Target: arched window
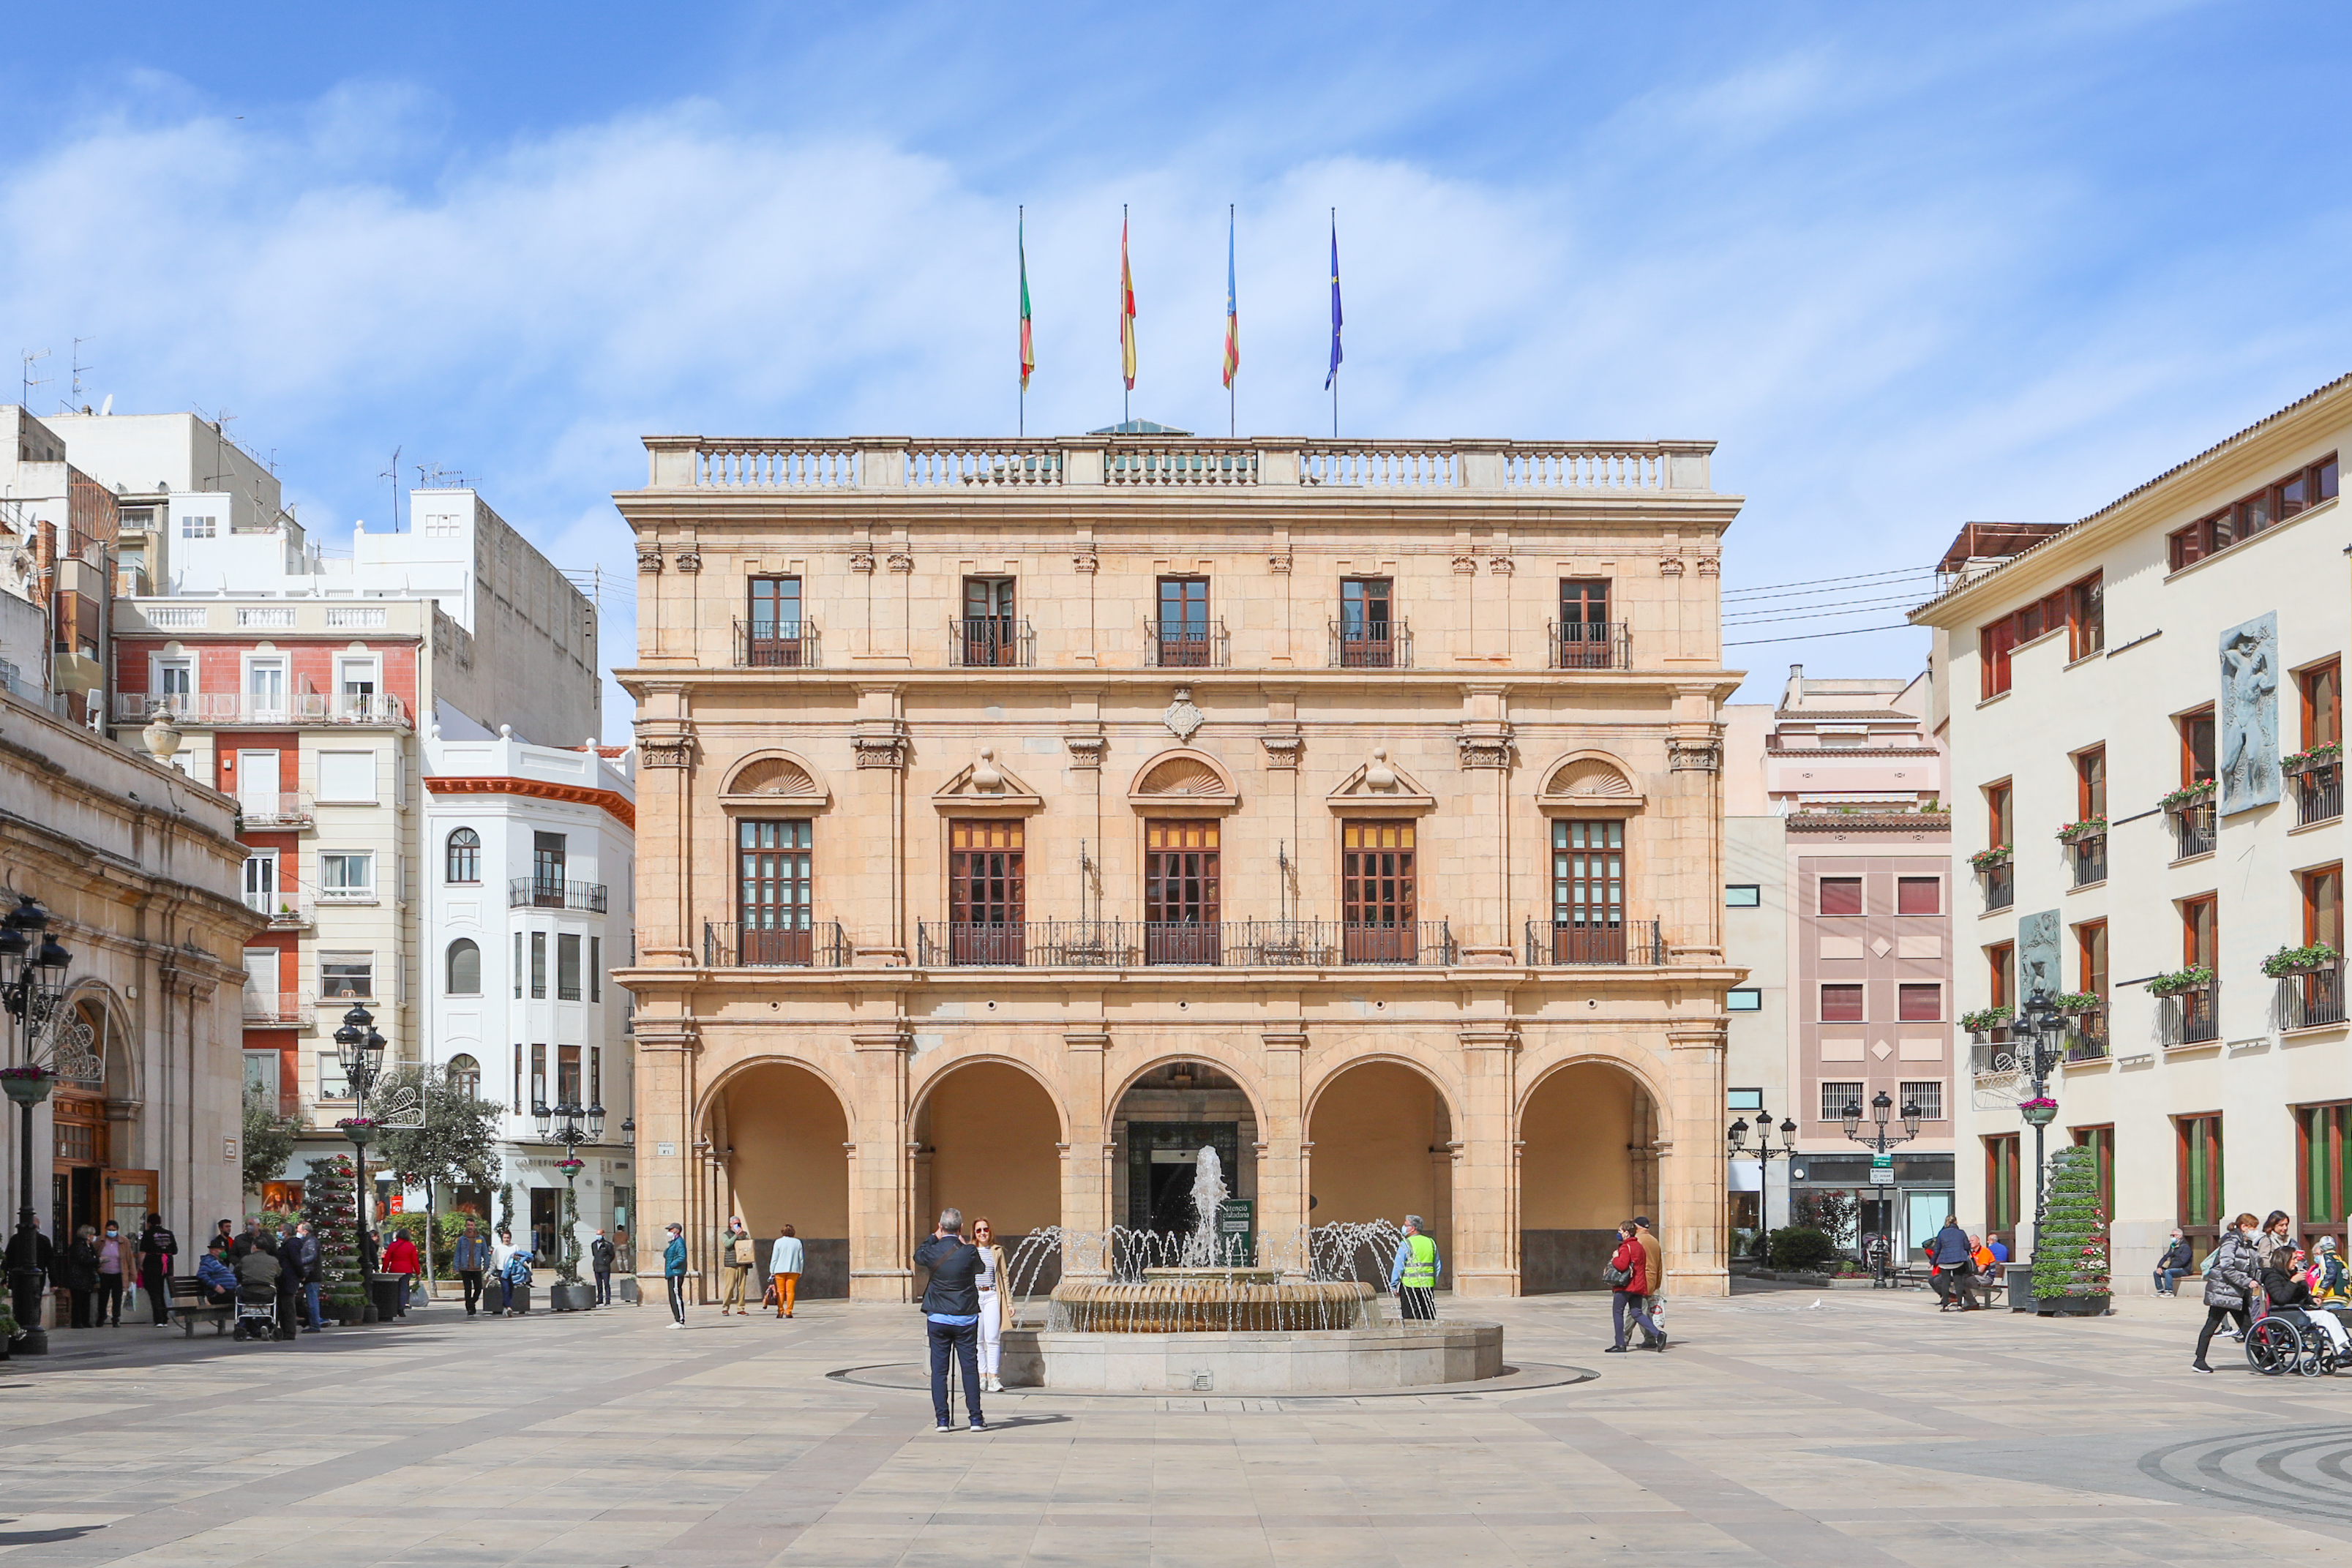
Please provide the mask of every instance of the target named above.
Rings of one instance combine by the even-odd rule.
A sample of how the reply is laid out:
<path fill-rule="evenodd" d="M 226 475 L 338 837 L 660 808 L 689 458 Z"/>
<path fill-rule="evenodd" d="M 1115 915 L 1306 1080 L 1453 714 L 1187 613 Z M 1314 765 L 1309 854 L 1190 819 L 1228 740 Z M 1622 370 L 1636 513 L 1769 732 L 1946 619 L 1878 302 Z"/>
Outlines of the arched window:
<path fill-rule="evenodd" d="M 449 833 L 446 846 L 446 881 L 450 883 L 478 883 L 480 880 L 480 837 L 475 830 L 461 826 Z"/>
<path fill-rule="evenodd" d="M 449 1060 L 446 1068 L 447 1086 L 469 1099 L 479 1099 L 481 1071 L 478 1060 L 470 1054 L 460 1054 Z"/>
<path fill-rule="evenodd" d="M 473 996 L 481 993 L 481 959 L 478 946 L 472 939 L 459 938 L 450 944 L 446 952 L 446 994 L 453 996 Z"/>

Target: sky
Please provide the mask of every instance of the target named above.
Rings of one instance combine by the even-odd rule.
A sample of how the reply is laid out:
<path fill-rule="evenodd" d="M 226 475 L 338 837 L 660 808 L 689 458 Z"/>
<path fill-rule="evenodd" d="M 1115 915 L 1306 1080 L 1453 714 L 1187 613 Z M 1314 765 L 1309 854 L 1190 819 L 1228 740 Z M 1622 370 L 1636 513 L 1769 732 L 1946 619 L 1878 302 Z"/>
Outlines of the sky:
<path fill-rule="evenodd" d="M 634 552 L 609 495 L 644 482 L 643 434 L 1009 434 L 1016 420 L 1015 222 L 1024 208 L 1037 353 L 1027 428 L 1068 434 L 1118 418 L 1118 244 L 1127 210 L 1139 306 L 1138 417 L 1219 432 L 1227 207 L 1237 214 L 1244 434 L 1328 432 L 1328 244 L 1336 208 L 1348 320 L 1340 428 L 1349 436 L 1714 439 L 1716 486 L 1746 497 L 1725 547 L 1728 659 L 1769 701 L 1792 662 L 1816 675 L 1912 674 L 1927 636 L 1900 623 L 1965 520 L 2069 521 L 2352 367 L 2341 101 L 2352 9 L 2298 4 L 1286 5 L 773 5 L 489 6 L 415 0 L 396 6 L 26 7 L 9 22 L 13 110 L 0 134 L 0 350 L 33 351 L 37 414 L 68 400 L 79 338 L 83 401 L 136 413 L 194 407 L 273 462 L 317 538 L 388 524 L 387 461 L 460 474 L 562 568 L 604 570 L 608 657 L 634 644 Z M 607 738 L 625 737 L 629 705 L 612 691 Z"/>

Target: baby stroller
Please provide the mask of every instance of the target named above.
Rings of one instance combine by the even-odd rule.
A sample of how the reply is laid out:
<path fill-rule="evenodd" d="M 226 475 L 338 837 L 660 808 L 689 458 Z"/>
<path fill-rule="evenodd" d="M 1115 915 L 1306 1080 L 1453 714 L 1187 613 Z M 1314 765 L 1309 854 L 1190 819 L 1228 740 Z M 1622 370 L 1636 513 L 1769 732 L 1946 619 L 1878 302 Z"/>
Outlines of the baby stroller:
<path fill-rule="evenodd" d="M 236 1340 L 269 1340 L 275 1338 L 278 1322 L 276 1288 L 268 1282 L 247 1281 L 238 1286 L 236 1321 L 232 1336 Z"/>

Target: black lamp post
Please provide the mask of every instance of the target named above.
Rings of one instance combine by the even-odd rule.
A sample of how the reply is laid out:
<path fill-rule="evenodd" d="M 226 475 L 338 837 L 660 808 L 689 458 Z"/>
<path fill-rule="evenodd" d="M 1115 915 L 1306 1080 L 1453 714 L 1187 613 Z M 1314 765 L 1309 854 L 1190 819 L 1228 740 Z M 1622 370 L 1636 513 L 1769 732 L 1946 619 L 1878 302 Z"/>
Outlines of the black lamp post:
<path fill-rule="evenodd" d="M 1727 1130 L 1727 1147 L 1731 1157 L 1754 1157 L 1759 1160 L 1759 1217 L 1760 1228 L 1768 1235 L 1770 1230 L 1769 1210 L 1769 1166 L 1773 1157 L 1794 1156 L 1797 1127 L 1793 1120 L 1784 1119 L 1778 1127 L 1783 1143 L 1776 1147 L 1769 1141 L 1774 1128 L 1769 1112 L 1759 1108 L 1756 1126 L 1757 1143 L 1750 1148 L 1746 1143 L 1750 1128 L 1745 1117 L 1735 1120 Z"/>
<path fill-rule="evenodd" d="M 1906 1102 L 1901 1108 L 1903 1132 L 1899 1136 L 1889 1134 L 1889 1122 L 1895 1107 L 1892 1098 L 1882 1089 L 1871 1099 L 1872 1132 L 1866 1135 L 1862 1130 L 1863 1106 L 1851 1101 L 1843 1107 L 1842 1116 L 1844 1131 L 1849 1139 L 1873 1148 L 1875 1157 L 1884 1158 L 1891 1148 L 1917 1138 L 1922 1113 L 1916 1102 Z"/>
<path fill-rule="evenodd" d="M 355 1145 L 356 1209 L 362 1243 L 373 1231 L 373 1204 L 365 1160 L 365 1148 L 375 1130 L 366 1118 L 367 1097 L 381 1071 L 387 1041 L 373 1026 L 373 1015 L 362 1006 L 355 1004 L 345 1015 L 342 1025 L 333 1034 L 339 1062 L 354 1098 L 354 1115 L 342 1124 L 346 1136 Z M 365 1248 L 362 1246 L 362 1265 L 365 1272 Z M 363 1291 L 373 1284 L 363 1281 Z"/>
<path fill-rule="evenodd" d="M 2036 1189 L 2033 1254 L 2037 1260 L 2046 1204 L 2044 1132 L 2058 1110 L 2047 1093 L 2047 1080 L 2061 1060 L 2066 1019 L 2044 991 L 2037 989 L 2030 995 L 2011 1027 L 2012 1035 L 2021 1035 L 2026 1048 L 2020 1061 L 2032 1092 L 2021 1107 L 2021 1114 L 2033 1127 Z"/>
<path fill-rule="evenodd" d="M 552 1108 L 543 1103 L 534 1103 L 532 1110 L 538 1137 L 544 1143 L 563 1146 L 566 1157 L 558 1164 L 567 1179 L 566 1218 L 562 1228 L 559 1277 L 564 1284 L 579 1285 L 577 1271 L 577 1239 L 572 1228 L 577 1220 L 576 1177 L 583 1165 L 575 1153 L 582 1145 L 601 1145 L 606 1111 L 600 1103 L 583 1108 L 575 1102 L 567 1101 Z"/>
<path fill-rule="evenodd" d="M 39 1320 L 50 1246 L 40 1234 L 33 1186 L 33 1114 L 35 1106 L 47 1098 L 56 1076 L 34 1060 L 34 1038 L 63 998 L 70 955 L 47 929 L 50 916 L 30 894 L 21 894 L 16 907 L 0 921 L 0 1001 L 9 1016 L 11 1032 L 21 1034 L 23 1046 L 0 1083 L 19 1108 L 20 1199 L 16 1230 L 7 1248 L 9 1281 L 18 1334 L 9 1342 L 12 1354 L 44 1354 L 49 1347 Z"/>

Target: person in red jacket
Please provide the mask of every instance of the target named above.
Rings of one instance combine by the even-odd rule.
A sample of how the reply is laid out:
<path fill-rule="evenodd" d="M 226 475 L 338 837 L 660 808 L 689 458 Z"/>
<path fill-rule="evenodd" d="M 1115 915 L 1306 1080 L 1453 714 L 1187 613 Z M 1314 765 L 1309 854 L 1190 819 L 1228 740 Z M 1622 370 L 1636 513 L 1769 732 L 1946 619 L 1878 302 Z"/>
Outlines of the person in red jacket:
<path fill-rule="evenodd" d="M 414 1278 L 420 1270 L 419 1256 L 414 1243 L 404 1233 L 395 1233 L 394 1239 L 384 1249 L 382 1260 L 382 1271 L 402 1275 L 401 1315 L 404 1315 Z"/>
<path fill-rule="evenodd" d="M 1649 1291 L 1647 1253 L 1638 1239 L 1638 1227 L 1630 1219 L 1618 1227 L 1619 1243 L 1609 1263 L 1614 1342 L 1607 1353 L 1625 1353 L 1629 1315 L 1646 1335 L 1642 1348 L 1663 1352 L 1667 1340 L 1664 1332 L 1648 1314 L 1645 1302 Z"/>

